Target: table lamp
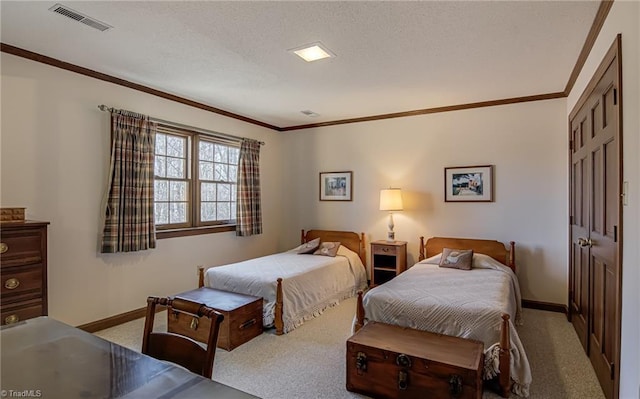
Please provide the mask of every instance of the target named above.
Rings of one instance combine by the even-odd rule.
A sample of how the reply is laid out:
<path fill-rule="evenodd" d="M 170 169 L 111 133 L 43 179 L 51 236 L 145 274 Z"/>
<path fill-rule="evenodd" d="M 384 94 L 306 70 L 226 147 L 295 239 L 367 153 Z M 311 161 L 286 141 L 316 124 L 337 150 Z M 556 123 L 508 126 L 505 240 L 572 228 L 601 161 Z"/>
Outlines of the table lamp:
<path fill-rule="evenodd" d="M 389 211 L 389 220 L 388 224 L 389 230 L 387 240 L 389 242 L 395 242 L 395 234 L 393 230 L 394 226 L 393 217 L 393 211 L 399 211 L 403 210 L 402 194 L 401 189 L 397 188 L 391 188 L 387 189 L 382 189 L 380 192 L 380 210 L 385 211 Z"/>

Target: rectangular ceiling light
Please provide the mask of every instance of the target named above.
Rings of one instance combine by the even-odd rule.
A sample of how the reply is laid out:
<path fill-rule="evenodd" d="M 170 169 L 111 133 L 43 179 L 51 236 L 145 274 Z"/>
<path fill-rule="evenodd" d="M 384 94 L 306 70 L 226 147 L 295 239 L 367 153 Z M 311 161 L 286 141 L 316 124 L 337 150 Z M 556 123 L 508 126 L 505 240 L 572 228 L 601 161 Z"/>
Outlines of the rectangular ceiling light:
<path fill-rule="evenodd" d="M 288 50 L 289 51 L 294 53 L 306 61 L 310 62 L 326 58 L 334 57 L 335 55 L 323 45 L 319 42 L 316 42 Z"/>

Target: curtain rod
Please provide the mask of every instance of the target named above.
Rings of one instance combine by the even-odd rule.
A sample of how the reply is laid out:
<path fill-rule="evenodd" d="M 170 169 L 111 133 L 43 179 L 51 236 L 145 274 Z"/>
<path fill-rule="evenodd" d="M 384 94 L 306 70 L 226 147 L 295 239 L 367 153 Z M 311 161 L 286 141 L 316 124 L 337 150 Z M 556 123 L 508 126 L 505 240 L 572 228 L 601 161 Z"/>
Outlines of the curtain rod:
<path fill-rule="evenodd" d="M 241 140 L 244 138 L 236 136 L 204 129 L 191 126 L 169 121 L 164 120 L 152 117 L 149 117 L 149 120 L 166 125 L 193 131 L 211 136 L 235 140 Z M 119 110 L 102 104 L 97 107 L 102 111 L 112 112 Z M 260 146 L 265 144 L 263 141 L 259 141 Z"/>

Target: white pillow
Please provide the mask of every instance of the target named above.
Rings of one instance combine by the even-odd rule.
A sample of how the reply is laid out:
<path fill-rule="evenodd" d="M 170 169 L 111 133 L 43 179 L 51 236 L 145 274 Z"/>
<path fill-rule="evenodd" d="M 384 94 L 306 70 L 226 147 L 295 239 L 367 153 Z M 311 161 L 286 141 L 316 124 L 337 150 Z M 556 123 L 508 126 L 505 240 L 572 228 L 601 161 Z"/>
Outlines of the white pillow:
<path fill-rule="evenodd" d="M 315 252 L 318 248 L 320 245 L 320 238 L 316 238 L 295 248 L 295 252 L 299 254 L 311 254 Z"/>
<path fill-rule="evenodd" d="M 439 265 L 441 257 L 442 253 L 435 255 L 425 259 L 417 263 L 424 264 L 432 264 Z"/>

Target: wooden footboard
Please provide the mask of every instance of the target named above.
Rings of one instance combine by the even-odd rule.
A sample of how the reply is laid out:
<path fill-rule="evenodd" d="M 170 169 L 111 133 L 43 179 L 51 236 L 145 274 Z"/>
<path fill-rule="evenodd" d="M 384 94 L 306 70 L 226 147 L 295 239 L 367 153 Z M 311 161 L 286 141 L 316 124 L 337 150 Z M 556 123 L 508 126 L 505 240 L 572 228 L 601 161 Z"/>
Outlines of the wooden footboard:
<path fill-rule="evenodd" d="M 282 278 L 278 278 L 276 284 L 277 284 L 276 291 L 276 301 L 274 313 L 274 322 L 276 330 L 276 335 L 281 335 L 284 333 L 283 310 L 283 297 L 282 282 Z M 198 287 L 200 288 L 204 287 L 204 267 L 199 265 L 198 270 Z"/>
<path fill-rule="evenodd" d="M 507 314 L 503 314 L 501 324 L 499 363 L 499 374 L 497 377 L 500 392 L 499 393 L 502 397 L 509 398 L 511 389 L 510 366 L 511 361 L 510 346 L 510 341 L 509 324 L 510 316 Z M 365 310 L 363 304 L 363 292 L 358 290 L 356 316 L 356 321 L 354 327 L 354 333 L 361 329 L 365 323 Z"/>

